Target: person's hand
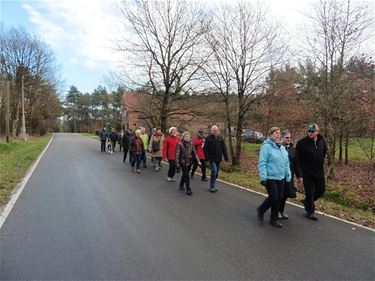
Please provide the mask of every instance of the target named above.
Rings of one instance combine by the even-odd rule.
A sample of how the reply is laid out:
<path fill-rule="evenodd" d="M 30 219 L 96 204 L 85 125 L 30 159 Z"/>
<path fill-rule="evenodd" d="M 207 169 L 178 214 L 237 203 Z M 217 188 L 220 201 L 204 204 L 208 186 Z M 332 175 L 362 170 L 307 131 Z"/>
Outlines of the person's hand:
<path fill-rule="evenodd" d="M 303 178 L 299 178 L 297 179 L 299 184 L 303 184 Z"/>
<path fill-rule="evenodd" d="M 261 180 L 260 183 L 262 186 L 266 187 L 266 182 L 268 181 L 264 180 Z"/>

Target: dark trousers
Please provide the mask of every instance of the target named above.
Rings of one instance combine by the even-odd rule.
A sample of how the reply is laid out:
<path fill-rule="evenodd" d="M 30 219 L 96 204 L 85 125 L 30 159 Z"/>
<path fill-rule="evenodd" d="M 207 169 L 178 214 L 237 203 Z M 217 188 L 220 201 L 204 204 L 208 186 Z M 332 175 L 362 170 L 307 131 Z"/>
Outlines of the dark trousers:
<path fill-rule="evenodd" d="M 123 158 L 123 162 L 125 162 L 127 157 L 128 151 L 129 150 L 124 148 L 123 152 L 124 154 Z"/>
<path fill-rule="evenodd" d="M 143 151 L 141 157 L 141 161 L 145 166 L 146 162 L 146 158 L 147 159 L 146 155 L 146 151 Z"/>
<path fill-rule="evenodd" d="M 168 161 L 169 163 L 168 177 L 173 178 L 175 174 L 176 170 L 176 164 L 175 160 L 170 160 Z"/>
<path fill-rule="evenodd" d="M 101 152 L 105 152 L 106 150 L 106 140 L 101 140 Z"/>
<path fill-rule="evenodd" d="M 206 178 L 206 160 L 200 159 L 201 165 L 202 178 Z M 192 177 L 197 169 L 198 165 L 198 161 L 194 158 L 193 159 L 193 163 L 191 173 Z"/>
<path fill-rule="evenodd" d="M 141 154 L 137 154 L 133 153 L 132 156 L 131 168 L 132 167 L 134 167 L 136 163 L 136 170 L 137 169 L 141 168 L 140 167 L 141 158 Z"/>
<path fill-rule="evenodd" d="M 325 179 L 323 175 L 322 177 L 317 179 L 313 179 L 308 177 L 303 178 L 305 194 L 305 198 L 304 202 L 306 213 L 311 214 L 315 212 L 315 201 L 321 197 L 324 194 L 325 190 Z"/>
<path fill-rule="evenodd" d="M 278 214 L 281 198 L 283 197 L 284 185 L 284 180 L 267 180 L 266 187 L 268 194 L 268 196 L 258 208 L 259 212 L 263 215 L 270 207 L 271 209 L 271 215 L 270 220 L 273 221 L 277 221 L 278 219 Z"/>
<path fill-rule="evenodd" d="M 181 173 L 180 187 L 183 187 L 185 183 L 185 185 L 187 190 L 190 190 L 190 175 L 189 170 L 190 172 L 190 166 L 187 166 L 185 165 L 180 167 L 181 169 L 182 175 Z"/>

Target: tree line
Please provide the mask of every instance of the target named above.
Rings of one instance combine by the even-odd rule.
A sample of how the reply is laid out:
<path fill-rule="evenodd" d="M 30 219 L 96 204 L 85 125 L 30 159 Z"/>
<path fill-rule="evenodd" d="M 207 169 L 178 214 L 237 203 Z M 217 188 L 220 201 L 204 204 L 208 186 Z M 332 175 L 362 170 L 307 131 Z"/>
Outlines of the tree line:
<path fill-rule="evenodd" d="M 81 132 L 94 132 L 104 127 L 110 128 L 114 128 L 119 131 L 122 129 L 121 119 L 122 111 L 122 95 L 124 91 L 123 87 L 119 86 L 116 91 L 110 91 L 103 86 L 99 86 L 90 93 L 82 93 L 76 86 L 72 85 L 65 97 L 63 104 L 63 110 L 62 115 L 63 119 L 59 131 L 80 133 Z"/>

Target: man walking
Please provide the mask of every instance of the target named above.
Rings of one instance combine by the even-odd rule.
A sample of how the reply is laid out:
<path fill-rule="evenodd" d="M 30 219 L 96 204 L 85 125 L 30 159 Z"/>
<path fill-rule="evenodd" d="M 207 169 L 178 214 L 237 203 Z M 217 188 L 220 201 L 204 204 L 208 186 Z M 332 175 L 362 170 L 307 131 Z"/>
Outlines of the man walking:
<path fill-rule="evenodd" d="M 108 136 L 107 131 L 106 133 L 106 128 L 104 127 L 102 131 L 101 131 L 99 136 L 101 144 L 101 152 L 105 152 L 106 150 L 106 143 Z"/>
<path fill-rule="evenodd" d="M 210 164 L 211 169 L 210 186 L 209 191 L 213 193 L 217 191 L 216 184 L 216 180 L 218 177 L 220 165 L 223 155 L 226 162 L 229 160 L 226 147 L 225 142 L 221 135 L 219 135 L 219 128 L 215 125 L 211 127 L 211 131 L 210 135 L 206 138 L 203 149 L 205 153 L 206 157 Z"/>
<path fill-rule="evenodd" d="M 324 159 L 326 155 L 326 144 L 324 138 L 319 133 L 319 129 L 317 124 L 313 123 L 308 125 L 307 132 L 307 136 L 298 141 L 296 147 L 297 154 L 302 172 L 305 192 L 305 199 L 301 201 L 304 204 L 306 212 L 306 217 L 315 221 L 319 219 L 314 215 L 315 210 L 315 201 L 323 195 L 325 191 L 324 163 Z"/>

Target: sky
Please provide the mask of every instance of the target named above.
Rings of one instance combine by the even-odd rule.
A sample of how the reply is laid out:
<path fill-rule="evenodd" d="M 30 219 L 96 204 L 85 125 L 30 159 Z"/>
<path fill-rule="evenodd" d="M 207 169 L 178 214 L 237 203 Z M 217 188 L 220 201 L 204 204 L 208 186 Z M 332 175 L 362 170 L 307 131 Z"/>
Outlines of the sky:
<path fill-rule="evenodd" d="M 0 0 L 0 21 L 7 27 L 16 27 L 21 26 L 31 33 L 36 34 L 49 45 L 56 55 L 57 62 L 61 67 L 61 76 L 65 83 L 66 90 L 73 84 L 82 92 L 92 92 L 99 84 L 110 88 L 114 86 L 107 84 L 109 73 L 118 73 L 123 57 L 115 48 L 117 40 L 122 31 L 122 25 L 119 17 L 118 4 L 120 0 Z M 295 27 L 303 21 L 303 14 L 311 4 L 312 0 L 267 0 L 271 15 L 276 19 L 289 31 L 295 30 Z"/>

